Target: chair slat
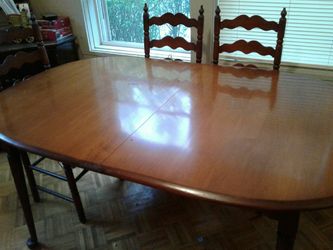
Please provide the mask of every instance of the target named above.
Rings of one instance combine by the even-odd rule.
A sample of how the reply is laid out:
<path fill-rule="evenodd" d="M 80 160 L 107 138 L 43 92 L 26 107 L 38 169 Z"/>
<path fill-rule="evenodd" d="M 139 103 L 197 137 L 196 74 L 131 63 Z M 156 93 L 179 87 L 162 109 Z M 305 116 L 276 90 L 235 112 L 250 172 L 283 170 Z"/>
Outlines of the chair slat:
<path fill-rule="evenodd" d="M 246 54 L 252 53 L 255 52 L 259 54 L 264 56 L 269 55 L 273 57 L 274 57 L 275 53 L 275 52 L 274 48 L 270 47 L 263 46 L 262 44 L 256 41 L 252 41 L 248 42 L 244 40 L 239 40 L 231 44 L 224 44 L 219 47 L 219 53 L 226 52 L 231 53 L 236 51 L 240 51 Z"/>
<path fill-rule="evenodd" d="M 17 53 L 14 55 L 10 55 L 5 58 L 3 62 L 0 66 L 0 76 L 8 74 L 10 70 L 15 69 L 20 69 L 24 64 L 29 63 L 33 63 L 37 62 L 41 60 L 41 56 L 39 51 L 35 49 L 35 51 L 29 53 L 27 52 L 21 51 Z"/>
<path fill-rule="evenodd" d="M 167 36 L 159 40 L 151 40 L 150 43 L 150 47 L 157 47 L 159 48 L 167 46 L 171 47 L 172 49 L 183 48 L 183 49 L 188 51 L 192 50 L 195 51 L 196 49 L 196 45 L 195 43 L 191 43 L 187 41 L 183 38 L 182 37 L 178 37 L 174 38 L 170 36 Z"/>
<path fill-rule="evenodd" d="M 166 13 L 159 17 L 157 17 L 155 16 L 150 18 L 149 21 L 149 25 L 159 25 L 169 24 L 173 26 L 181 25 L 181 24 L 187 27 L 194 27 L 198 28 L 198 22 L 197 20 L 193 18 L 189 18 L 183 14 L 181 13 L 171 14 L 173 13 Z"/>
<path fill-rule="evenodd" d="M 259 28 L 266 31 L 271 30 L 278 32 L 279 26 L 278 22 L 272 21 L 268 21 L 261 17 L 256 15 L 250 17 L 246 15 L 241 15 L 231 20 L 227 19 L 223 20 L 220 24 L 220 29 L 228 28 L 229 29 L 233 29 L 238 27 L 242 27 L 248 30 L 251 30 L 255 28 Z"/>

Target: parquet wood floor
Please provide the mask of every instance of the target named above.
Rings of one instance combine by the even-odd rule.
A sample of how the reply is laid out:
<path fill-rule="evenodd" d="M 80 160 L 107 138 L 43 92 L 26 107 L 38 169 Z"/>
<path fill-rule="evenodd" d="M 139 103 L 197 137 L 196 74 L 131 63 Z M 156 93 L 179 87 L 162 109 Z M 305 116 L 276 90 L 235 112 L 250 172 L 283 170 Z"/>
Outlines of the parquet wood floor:
<path fill-rule="evenodd" d="M 41 194 L 42 202 L 38 204 L 31 202 L 39 239 L 43 244 L 40 249 L 95 249 L 99 250 L 106 249 L 118 250 L 129 249 L 175 249 L 190 250 L 251 249 L 264 250 L 274 249 L 276 236 L 276 222 L 258 215 L 253 211 L 229 207 L 198 200 L 186 198 L 114 178 L 89 172 L 78 184 L 79 189 L 88 221 L 86 225 L 80 224 L 73 205 L 45 194 Z M 23 249 L 28 249 L 24 243 L 28 236 L 27 230 L 5 155 L 1 153 L 0 158 L 0 250 Z M 302 213 L 300 227 L 295 246 L 295 250 L 333 249 L 333 209 Z M 68 194 L 66 183 L 36 174 L 37 182 Z M 52 169 L 62 170 L 56 163 L 50 163 Z"/>

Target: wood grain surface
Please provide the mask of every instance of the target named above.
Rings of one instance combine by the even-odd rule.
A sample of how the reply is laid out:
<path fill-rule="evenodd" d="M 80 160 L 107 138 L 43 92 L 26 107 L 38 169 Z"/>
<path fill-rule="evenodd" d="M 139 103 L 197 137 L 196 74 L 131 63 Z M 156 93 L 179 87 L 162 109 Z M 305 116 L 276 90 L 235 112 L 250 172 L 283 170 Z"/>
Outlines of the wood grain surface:
<path fill-rule="evenodd" d="M 107 57 L 80 61 L 54 68 L 33 77 L 17 86 L 0 93 L 0 138 L 18 147 L 69 163 L 77 163 L 82 167 L 171 191 L 233 205 L 245 206 L 271 210 L 293 210 L 322 208 L 333 205 L 333 86 L 328 82 L 311 77 L 280 71 L 271 73 L 272 78 L 278 79 L 274 94 L 263 97 L 255 94 L 258 90 L 271 91 L 271 77 L 257 75 L 256 69 L 238 69 L 219 66 L 170 62 L 139 58 Z M 270 105 L 270 97 L 275 99 L 274 107 Z M 239 95 L 233 94 L 238 89 Z M 233 88 L 222 88 L 229 85 Z M 247 90 L 253 90 L 253 95 Z"/>

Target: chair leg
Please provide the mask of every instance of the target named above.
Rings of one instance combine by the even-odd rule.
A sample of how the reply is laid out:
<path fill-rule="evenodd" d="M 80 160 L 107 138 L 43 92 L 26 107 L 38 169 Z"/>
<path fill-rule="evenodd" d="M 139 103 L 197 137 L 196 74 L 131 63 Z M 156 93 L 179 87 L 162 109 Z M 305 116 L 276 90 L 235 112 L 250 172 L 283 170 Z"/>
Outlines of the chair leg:
<path fill-rule="evenodd" d="M 294 245 L 295 240 L 299 224 L 299 222 L 300 212 L 290 212 L 285 215 L 281 216 L 278 220 L 278 228 L 277 237 L 276 250 L 292 250 Z"/>
<path fill-rule="evenodd" d="M 13 177 L 17 192 L 23 211 L 27 226 L 31 237 L 27 241 L 27 246 L 31 249 L 38 246 L 38 242 L 36 230 L 32 213 L 27 189 L 23 170 L 20 157 L 21 157 L 19 150 L 11 147 L 8 151 L 7 155 L 10 168 Z"/>
<path fill-rule="evenodd" d="M 71 166 L 64 164 L 64 167 L 65 173 L 68 183 L 73 199 L 76 210 L 78 214 L 79 219 L 81 223 L 85 223 L 86 221 L 86 219 L 80 196 L 77 188 L 76 183 Z"/>
<path fill-rule="evenodd" d="M 40 198 L 37 187 L 33 172 L 31 168 L 30 167 L 31 163 L 29 157 L 27 153 L 22 151 L 21 154 L 21 156 L 24 167 L 28 181 L 33 198 L 35 202 L 40 202 Z"/>

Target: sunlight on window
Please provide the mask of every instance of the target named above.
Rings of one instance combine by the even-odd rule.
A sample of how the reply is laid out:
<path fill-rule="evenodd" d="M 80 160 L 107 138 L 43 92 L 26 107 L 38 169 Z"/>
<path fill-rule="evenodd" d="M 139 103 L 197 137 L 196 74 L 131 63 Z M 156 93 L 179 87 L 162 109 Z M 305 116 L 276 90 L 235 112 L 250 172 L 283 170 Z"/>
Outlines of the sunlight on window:
<path fill-rule="evenodd" d="M 143 27 L 142 16 L 144 3 L 148 4 L 150 16 L 159 16 L 167 12 L 176 13 L 182 13 L 190 17 L 190 0 L 180 1 L 142 0 L 104 0 L 106 5 L 106 11 L 109 25 L 108 36 L 109 41 L 118 41 L 138 43 L 143 43 Z M 169 35 L 173 37 L 178 36 L 185 37 L 189 42 L 190 38 L 190 30 L 184 26 L 179 26 L 173 27 L 170 25 L 165 25 L 161 27 L 152 27 L 150 31 L 152 39 L 159 39 L 164 36 Z"/>

